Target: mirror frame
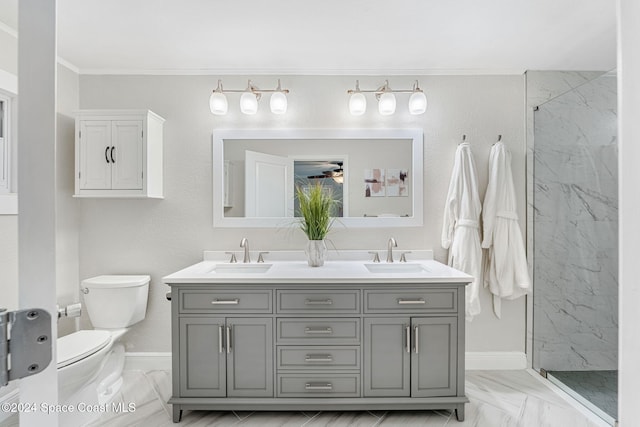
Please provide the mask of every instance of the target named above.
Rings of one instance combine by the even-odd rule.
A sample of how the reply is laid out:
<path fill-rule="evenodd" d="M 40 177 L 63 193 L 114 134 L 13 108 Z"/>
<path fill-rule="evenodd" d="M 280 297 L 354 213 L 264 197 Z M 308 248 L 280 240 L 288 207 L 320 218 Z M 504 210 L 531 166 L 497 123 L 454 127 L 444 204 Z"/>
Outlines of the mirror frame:
<path fill-rule="evenodd" d="M 412 217 L 347 217 L 337 218 L 334 227 L 356 228 L 399 227 L 417 227 L 423 225 L 423 129 L 253 129 L 249 130 L 241 129 L 218 129 L 213 131 L 212 152 L 213 204 L 213 228 L 285 228 L 297 225 L 294 217 L 273 218 L 224 217 L 224 143 L 235 140 L 263 140 L 267 142 L 271 140 L 295 139 L 412 139 L 411 187 L 412 191 Z"/>

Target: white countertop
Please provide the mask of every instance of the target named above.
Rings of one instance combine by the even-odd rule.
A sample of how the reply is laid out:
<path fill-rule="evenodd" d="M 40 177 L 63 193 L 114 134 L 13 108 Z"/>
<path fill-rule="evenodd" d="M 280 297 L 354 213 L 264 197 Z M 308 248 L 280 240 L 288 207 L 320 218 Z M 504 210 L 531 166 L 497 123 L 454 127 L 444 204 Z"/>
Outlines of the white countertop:
<path fill-rule="evenodd" d="M 251 251 L 252 264 L 248 265 L 242 263 L 242 252 L 235 252 L 239 261 L 236 265 L 229 263 L 229 256 L 222 251 L 218 252 L 208 251 L 204 253 L 204 261 L 195 264 L 164 277 L 163 282 L 167 284 L 196 284 L 235 283 L 242 284 L 277 283 L 363 283 L 468 283 L 472 280 L 471 276 L 447 266 L 432 259 L 431 251 L 412 251 L 407 256 L 407 263 L 398 263 L 401 251 L 394 252 L 396 262 L 389 267 L 385 262 L 386 251 L 379 251 L 382 262 L 376 265 L 386 270 L 396 267 L 402 268 L 403 264 L 409 267 L 416 267 L 414 272 L 403 272 L 387 271 L 371 273 L 365 265 L 374 265 L 367 251 L 339 251 L 329 256 L 322 267 L 309 267 L 303 252 L 282 251 L 266 253 L 264 266 L 271 265 L 265 273 L 223 272 L 215 270 L 220 266 L 239 270 L 246 267 L 257 268 L 262 265 L 254 263 L 259 253 Z"/>

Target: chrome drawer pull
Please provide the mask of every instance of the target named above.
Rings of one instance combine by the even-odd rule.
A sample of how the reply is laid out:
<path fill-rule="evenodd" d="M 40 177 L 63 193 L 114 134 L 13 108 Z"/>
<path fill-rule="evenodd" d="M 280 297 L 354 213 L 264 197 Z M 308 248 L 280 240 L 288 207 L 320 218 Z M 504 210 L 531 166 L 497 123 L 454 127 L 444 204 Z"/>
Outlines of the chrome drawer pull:
<path fill-rule="evenodd" d="M 220 325 L 218 327 L 219 339 L 219 343 L 218 341 L 219 347 L 219 353 L 223 353 L 224 352 L 223 345 L 223 327 L 224 326 Z"/>
<path fill-rule="evenodd" d="M 332 334 L 333 332 L 331 327 L 322 328 L 318 328 L 306 327 L 305 330 L 305 334 Z"/>
<path fill-rule="evenodd" d="M 232 328 L 231 326 L 227 326 L 226 329 L 226 351 L 227 353 L 231 353 L 232 349 L 231 344 L 232 346 L 231 340 Z"/>
<path fill-rule="evenodd" d="M 397 301 L 397 303 L 401 305 L 410 304 L 426 304 L 426 302 L 424 298 L 414 299 L 405 299 L 399 298 Z"/>
<path fill-rule="evenodd" d="M 332 305 L 333 303 L 331 299 L 317 300 L 305 299 L 305 305 Z"/>
<path fill-rule="evenodd" d="M 414 337 L 415 353 L 418 354 L 419 352 L 419 331 L 418 326 L 415 326 L 414 329 Z"/>
<path fill-rule="evenodd" d="M 305 390 L 332 390 L 332 383 L 306 383 L 305 386 Z"/>
<path fill-rule="evenodd" d="M 333 360 L 332 355 L 328 354 L 307 354 L 305 357 L 305 362 L 333 362 Z"/>
<path fill-rule="evenodd" d="M 214 305 L 235 305 L 239 304 L 239 299 L 237 298 L 234 299 L 226 300 L 215 299 L 211 301 L 211 304 Z"/>

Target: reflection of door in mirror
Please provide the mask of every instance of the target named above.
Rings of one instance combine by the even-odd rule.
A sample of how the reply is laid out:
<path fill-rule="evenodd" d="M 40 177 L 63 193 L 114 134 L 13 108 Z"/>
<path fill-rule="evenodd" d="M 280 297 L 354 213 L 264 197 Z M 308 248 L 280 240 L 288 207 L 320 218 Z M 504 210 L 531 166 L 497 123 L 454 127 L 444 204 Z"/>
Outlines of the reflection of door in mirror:
<path fill-rule="evenodd" d="M 294 160 L 294 173 L 296 186 L 304 188 L 320 183 L 327 192 L 331 192 L 333 198 L 337 201 L 336 210 L 331 216 L 340 217 L 345 216 L 344 209 L 344 174 L 345 158 L 340 159 L 324 160 Z M 296 214 L 294 215 L 299 216 L 299 202 L 297 196 L 295 196 L 294 206 Z"/>
<path fill-rule="evenodd" d="M 245 155 L 245 217 L 289 217 L 293 215 L 294 185 L 294 174 L 293 159 L 279 156 L 246 150 Z"/>

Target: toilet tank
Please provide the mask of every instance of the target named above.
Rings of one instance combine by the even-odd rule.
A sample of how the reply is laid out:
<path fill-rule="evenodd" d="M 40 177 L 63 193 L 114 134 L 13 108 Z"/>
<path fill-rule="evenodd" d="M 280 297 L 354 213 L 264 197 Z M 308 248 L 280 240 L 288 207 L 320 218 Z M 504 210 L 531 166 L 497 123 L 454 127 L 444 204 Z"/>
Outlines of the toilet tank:
<path fill-rule="evenodd" d="M 84 295 L 84 306 L 95 329 L 116 329 L 125 328 L 137 323 L 144 319 L 146 312 L 150 275 L 103 275 L 83 280 L 81 284 L 81 289 Z"/>

